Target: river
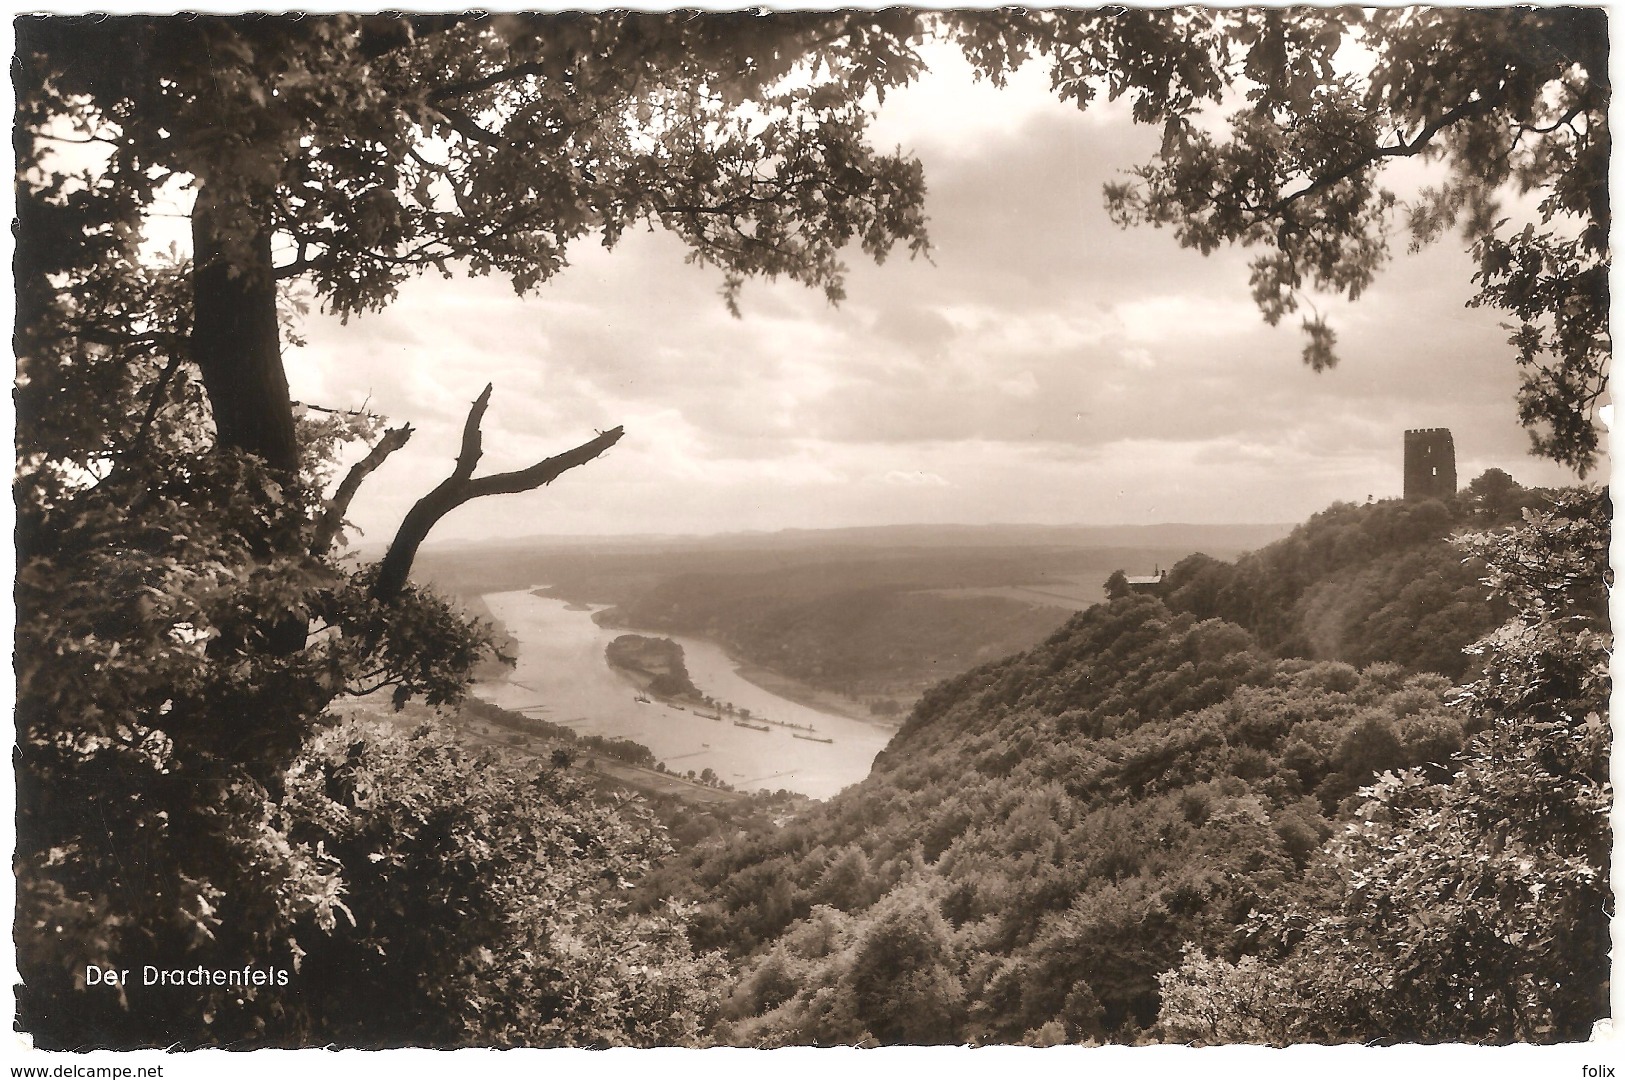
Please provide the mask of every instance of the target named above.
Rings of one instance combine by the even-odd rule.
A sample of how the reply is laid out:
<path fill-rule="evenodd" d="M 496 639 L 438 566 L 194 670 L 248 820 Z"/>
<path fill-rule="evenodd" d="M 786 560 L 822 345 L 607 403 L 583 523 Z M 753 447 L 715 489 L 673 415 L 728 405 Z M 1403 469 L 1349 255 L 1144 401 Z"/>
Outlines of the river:
<path fill-rule="evenodd" d="M 590 619 L 593 612 L 524 590 L 487 594 L 483 598 L 493 614 L 519 642 L 516 666 L 506 679 L 477 683 L 474 692 L 491 703 L 571 727 L 577 733 L 624 737 L 646 745 L 674 772 L 711 770 L 739 790 L 786 789 L 822 799 L 863 778 L 892 732 L 879 726 L 825 712 L 781 698 L 739 676 L 735 662 L 715 643 L 663 633 L 680 644 L 691 680 L 702 693 L 747 709 L 755 716 L 816 728 L 813 735 L 834 740 L 828 744 L 794 737 L 791 729 L 777 726 L 762 731 L 736 726 L 727 714 L 715 721 L 659 702 L 637 703 L 634 688 L 606 664 L 606 645 L 627 630 L 601 628 Z"/>

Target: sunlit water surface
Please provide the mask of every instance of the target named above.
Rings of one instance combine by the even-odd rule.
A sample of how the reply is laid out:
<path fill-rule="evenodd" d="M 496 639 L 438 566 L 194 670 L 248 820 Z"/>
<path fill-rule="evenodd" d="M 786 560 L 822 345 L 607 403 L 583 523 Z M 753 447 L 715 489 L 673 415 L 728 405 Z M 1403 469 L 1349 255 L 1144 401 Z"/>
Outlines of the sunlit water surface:
<path fill-rule="evenodd" d="M 505 680 L 478 683 L 474 692 L 495 704 L 568 726 L 578 733 L 625 737 L 646 745 L 674 772 L 711 770 L 740 790 L 783 788 L 824 799 L 867 775 L 874 758 L 891 736 L 886 729 L 788 701 L 740 677 L 736 665 L 718 645 L 702 640 L 662 633 L 682 645 L 690 678 L 702 693 L 777 721 L 812 726 L 817 737 L 833 739 L 830 744 L 795 738 L 792 729 L 774 725 L 764 732 L 738 726 L 728 714 L 715 721 L 658 702 L 636 703 L 634 688 L 607 665 L 604 650 L 613 639 L 629 631 L 605 629 L 592 622 L 590 610 L 571 610 L 563 601 L 537 596 L 527 590 L 484 595 L 490 610 L 518 641 L 517 666 Z"/>

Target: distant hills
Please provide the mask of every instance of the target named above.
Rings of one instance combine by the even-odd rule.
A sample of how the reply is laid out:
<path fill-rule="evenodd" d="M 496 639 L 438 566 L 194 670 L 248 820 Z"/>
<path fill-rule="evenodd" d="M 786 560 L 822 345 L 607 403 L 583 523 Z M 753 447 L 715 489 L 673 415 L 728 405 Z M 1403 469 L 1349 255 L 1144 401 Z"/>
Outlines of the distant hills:
<path fill-rule="evenodd" d="M 1035 546 L 1184 548 L 1191 551 L 1215 549 L 1237 553 L 1263 546 L 1290 533 L 1292 523 L 1243 523 L 1221 524 L 1175 523 L 1095 525 L 995 524 L 905 524 L 817 529 L 792 528 L 774 531 L 744 531 L 712 534 L 540 535 L 472 541 L 464 540 L 431 541 L 423 546 L 422 555 L 435 562 L 448 553 L 470 551 L 577 551 L 650 552 L 659 551 L 765 549 L 939 547 L 1028 547 Z"/>

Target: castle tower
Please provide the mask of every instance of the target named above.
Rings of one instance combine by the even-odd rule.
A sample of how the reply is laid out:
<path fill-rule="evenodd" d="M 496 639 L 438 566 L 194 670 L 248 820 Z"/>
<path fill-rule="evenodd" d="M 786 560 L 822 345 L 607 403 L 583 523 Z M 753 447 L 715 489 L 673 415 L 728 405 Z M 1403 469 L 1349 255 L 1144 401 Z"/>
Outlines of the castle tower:
<path fill-rule="evenodd" d="M 1404 434 L 1404 499 L 1411 500 L 1452 497 L 1457 491 L 1457 480 L 1455 454 L 1452 434 L 1448 428 L 1408 429 Z"/>

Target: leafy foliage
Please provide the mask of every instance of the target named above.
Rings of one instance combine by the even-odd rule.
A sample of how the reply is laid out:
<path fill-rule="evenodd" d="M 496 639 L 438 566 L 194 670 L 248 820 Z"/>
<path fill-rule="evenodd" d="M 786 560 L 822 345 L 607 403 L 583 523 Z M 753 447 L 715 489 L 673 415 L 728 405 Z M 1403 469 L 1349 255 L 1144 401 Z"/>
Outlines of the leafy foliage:
<path fill-rule="evenodd" d="M 1363 674 L 1346 665 L 1269 659 L 1237 627 L 1169 615 L 1155 599 L 1136 597 L 1082 613 L 1040 648 L 947 682 L 927 695 L 866 781 L 781 827 L 718 842 L 656 872 L 644 895 L 678 894 L 700 902 L 691 931 L 697 943 L 734 953 L 739 970 L 724 1038 L 757 1044 L 872 1038 L 878 1041 L 1019 1041 L 1054 1022 L 1069 1039 L 1127 1038 L 1156 1019 L 1157 974 L 1175 965 L 1187 939 L 1226 951 L 1257 899 L 1289 884 L 1330 830 L 1328 820 L 1372 770 L 1445 760 L 1462 739 L 1461 722 L 1443 706 L 1444 680 L 1377 664 Z M 946 920 L 948 945 L 909 991 L 934 1004 L 906 1022 L 856 994 L 856 943 L 876 934 L 895 905 L 925 908 Z M 797 959 L 796 944 L 817 925 L 839 925 L 841 944 Z"/>
<path fill-rule="evenodd" d="M 1307 897 L 1258 916 L 1256 950 L 1235 964 L 1193 953 L 1163 979 L 1162 1027 L 1174 1038 L 1213 1041 L 1341 1040 L 1358 1031 L 1392 1041 L 1540 1042 L 1583 1039 L 1608 1008 L 1610 745 L 1606 578 L 1610 503 L 1596 491 L 1566 496 L 1513 531 L 1466 538 L 1489 566 L 1488 581 L 1511 600 L 1517 615 L 1478 646 L 1489 658 L 1484 675 L 1467 686 L 1461 701 L 1485 728 L 1468 743 L 1449 782 L 1434 782 L 1417 770 L 1387 772 L 1366 789 L 1356 819 L 1317 862 Z"/>
<path fill-rule="evenodd" d="M 297 948 L 300 981 L 298 1043 L 417 1045 L 680 1045 L 695 1042 L 707 1020 L 715 971 L 691 957 L 678 920 L 669 915 L 628 916 L 616 897 L 663 852 L 663 843 L 645 811 L 595 800 L 567 770 L 523 771 L 498 759 L 473 756 L 425 727 L 405 738 L 377 725 L 346 724 L 319 735 L 290 770 L 285 805 L 292 841 L 321 852 L 344 869 L 343 919 L 354 924 L 349 933 L 302 933 Z"/>
<path fill-rule="evenodd" d="M 786 275 L 840 295 L 839 249 L 851 240 L 878 257 L 896 241 L 923 244 L 919 165 L 864 146 L 863 95 L 903 83 L 920 68 L 906 41 L 918 31 L 914 15 L 690 15 L 614 13 L 439 19 L 333 17 L 29 19 L 19 25 L 24 132 L 40 131 L 57 117 L 76 117 L 109 145 L 108 179 L 131 209 L 149 204 L 156 186 L 172 175 L 191 175 L 215 191 L 230 220 L 224 232 L 244 239 L 266 226 L 291 238 L 296 258 L 289 266 L 338 312 L 355 313 L 387 303 L 405 276 L 465 260 L 473 273 L 503 272 L 524 292 L 565 267 L 568 242 L 594 232 L 610 245 L 637 223 L 657 222 L 682 236 L 698 260 L 724 268 L 730 297 L 748 274 Z"/>
<path fill-rule="evenodd" d="M 1609 38 L 1606 13 L 1593 9 L 1407 7 L 1366 11 L 1348 7 L 1214 10 L 1008 11 L 959 15 L 952 23 L 968 54 L 997 81 L 1035 56 L 1047 61 L 1056 94 L 1085 108 L 1101 93 L 1130 99 L 1135 120 L 1163 128 L 1160 151 L 1126 182 L 1105 188 L 1106 207 L 1120 224 L 1170 227 L 1180 243 L 1206 255 L 1229 243 L 1257 249 L 1249 275 L 1254 300 L 1271 326 L 1306 306 L 1304 361 L 1318 371 L 1337 363 L 1336 334 L 1309 298 L 1314 291 L 1360 297 L 1388 258 L 1399 217 L 1417 246 L 1459 226 L 1477 264 L 1473 304 L 1503 309 L 1516 321 L 1510 340 L 1521 376 L 1519 412 L 1536 452 L 1585 473 L 1596 465 L 1599 443 L 1593 413 L 1606 391 L 1611 346 L 1608 285 Z M 1379 181 L 1388 164 L 1410 158 L 1443 164 L 1447 179 L 1405 204 Z M 1502 202 L 1538 193 L 1538 222 L 1517 223 Z"/>
<path fill-rule="evenodd" d="M 1468 670 L 1471 659 L 1463 650 L 1506 617 L 1505 601 L 1486 604 L 1482 563 L 1447 542 L 1452 530 L 1501 526 L 1545 497 L 1541 491 L 1524 489 L 1499 469 L 1489 471 L 1453 500 L 1388 501 L 1362 506 L 1338 504 L 1313 516 L 1286 538 L 1229 564 L 1198 554 L 1176 564 L 1162 587 L 1167 606 L 1206 618 L 1221 617 L 1246 627 L 1266 644 L 1284 654 L 1341 659 L 1359 665 L 1382 661 L 1459 677 Z"/>
<path fill-rule="evenodd" d="M 1130 94 L 1138 119 L 1166 125 L 1162 165 L 1112 197 L 1124 219 L 1175 222 L 1190 244 L 1261 243 L 1254 293 L 1272 320 L 1294 309 L 1303 281 L 1357 295 L 1383 256 L 1390 197 L 1373 184 L 1374 164 L 1401 153 L 1444 153 L 1454 180 L 1412 215 L 1419 238 L 1462 220 L 1478 245 L 1481 297 L 1518 317 L 1524 413 L 1545 453 L 1585 469 L 1597 449 L 1587 410 L 1604 386 L 1607 217 L 1600 14 L 1579 9 L 1227 12 L 1195 11 L 880 13 L 22 19 L 15 61 L 18 224 L 17 722 L 19 1020 L 44 1046 L 229 1045 L 391 1039 L 603 1045 L 695 1040 L 709 1017 L 708 975 L 664 905 L 621 913 L 603 892 L 645 869 L 661 845 L 635 812 L 599 807 L 559 774 L 521 776 L 470 758 L 436 736 L 334 726 L 333 699 L 373 689 L 450 705 L 487 647 L 485 633 L 426 590 L 378 590 L 376 568 L 340 563 L 317 523 L 342 518 L 346 498 L 328 494 L 336 445 L 376 434 L 376 417 L 295 411 L 282 366 L 278 282 L 302 279 L 331 311 L 352 315 L 383 306 L 412 273 L 499 272 L 527 292 L 565 268 L 568 243 L 659 224 L 720 273 L 730 306 L 747 276 L 784 276 L 840 297 L 843 249 L 925 248 L 919 164 L 866 145 L 867 102 L 915 76 L 924 34 L 939 28 L 994 80 L 1037 51 L 1064 99 Z M 1130 1037 L 1157 1015 L 1158 982 L 1185 944 L 1234 954 L 1243 916 L 1302 861 L 1348 792 L 1374 770 L 1444 764 L 1464 728 L 1439 709 L 1438 677 L 1276 658 L 1266 619 L 1229 623 L 1133 597 L 1079 617 L 1037 651 L 980 669 L 929 695 L 869 783 L 780 833 L 758 830 L 697 861 L 695 937 L 756 965 L 779 939 L 841 962 L 829 992 L 793 991 L 761 965 L 737 1030 L 764 1042 L 812 1029 L 884 1040 Z M 1504 570 L 1509 593 L 1539 609 L 1492 647 L 1475 718 L 1548 792 L 1515 787 L 1499 760 L 1468 759 L 1460 772 L 1562 809 L 1598 796 L 1602 723 L 1522 711 L 1528 701 L 1601 700 L 1595 633 L 1528 567 Z M 255 986 L 153 996 L 87 981 L 84 967 L 137 968 L 155 958 L 177 968 L 283 963 L 312 972 L 312 1007 Z M 1567 957 L 1593 942 L 1594 830 L 1557 873 L 1521 881 L 1502 906 L 1532 932 L 1541 893 L 1576 913 L 1542 956 Z M 1495 1038 L 1569 1033 L 1596 988 L 1520 967 L 1499 992 Z M 192 186 L 193 263 L 140 257 L 142 227 L 165 185 Z M 1353 851 L 1358 859 L 1403 859 L 1391 841 L 1445 796 L 1405 779 Z M 1503 181 L 1545 191 L 1546 230 L 1502 236 L 1490 196 Z M 1189 117 L 1240 80 L 1255 90 L 1227 145 L 1203 135 Z M 1546 875 L 1546 819 L 1505 812 L 1511 846 Z M 1351 33 L 1380 58 L 1366 84 L 1333 78 L 1332 53 Z M 62 138 L 94 145 L 101 161 L 72 171 L 52 149 Z M 1474 937 L 1486 973 L 1518 955 Z M 1332 335 L 1316 327 L 1310 361 L 1330 362 Z M 753 1026 L 758 1010 L 778 1008 L 787 1027 Z"/>
<path fill-rule="evenodd" d="M 964 1012 L 964 991 L 959 979 L 952 932 L 930 897 L 927 884 L 896 888 L 864 920 L 852 919 L 826 907 L 814 908 L 805 924 L 784 939 L 750 975 L 730 1005 L 746 1018 L 728 1031 L 730 1040 L 760 1045 L 831 1045 L 924 1044 L 953 1042 Z"/>

